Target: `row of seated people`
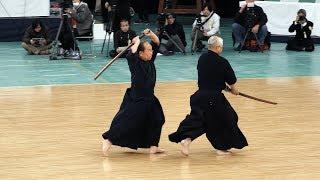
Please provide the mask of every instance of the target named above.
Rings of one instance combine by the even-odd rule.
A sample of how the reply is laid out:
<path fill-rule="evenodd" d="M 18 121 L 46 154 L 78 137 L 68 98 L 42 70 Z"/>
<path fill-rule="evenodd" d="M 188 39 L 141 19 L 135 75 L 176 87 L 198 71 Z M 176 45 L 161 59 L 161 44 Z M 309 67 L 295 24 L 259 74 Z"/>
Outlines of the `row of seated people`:
<path fill-rule="evenodd" d="M 266 24 L 268 19 L 262 8 L 256 5 L 253 0 L 246 0 L 246 3 L 242 5 L 240 9 L 237 13 L 235 18 L 235 22 L 232 26 L 234 42 L 239 44 L 235 50 L 240 51 L 248 48 L 251 50 L 255 51 L 259 49 L 266 49 L 270 48 L 270 34 L 268 31 Z M 313 23 L 306 18 L 306 12 L 304 9 L 300 9 L 297 13 L 297 15 L 292 24 L 289 28 L 290 33 L 296 32 L 295 37 L 290 39 L 287 43 L 286 49 L 296 51 L 314 51 L 314 44 L 311 36 L 313 25 Z M 249 41 L 245 41 L 245 36 L 249 30 Z M 252 35 L 256 35 L 258 42 L 252 41 Z"/>
<path fill-rule="evenodd" d="M 176 16 L 169 13 L 165 15 L 165 23 L 164 27 L 158 27 L 157 34 L 161 42 L 159 52 L 165 55 L 171 55 L 175 52 L 180 51 L 185 52 L 185 48 L 187 44 L 185 36 L 185 32 L 182 25 L 176 20 Z M 195 20 L 193 24 L 193 29 L 191 35 L 192 44 L 195 44 L 195 48 L 199 53 L 204 47 L 201 41 L 208 40 L 211 36 L 220 34 L 220 18 L 213 10 L 212 6 L 209 4 L 205 4 L 202 9 L 201 16 L 198 20 Z M 137 34 L 129 28 L 129 24 L 128 20 L 121 20 L 120 25 L 120 30 L 115 33 L 114 40 L 114 46 L 115 50 L 111 50 L 110 54 L 113 58 L 115 56 L 129 44 L 134 36 Z M 197 24 L 200 20 L 201 25 Z M 197 36 L 195 35 L 198 30 Z M 159 24 L 159 18 L 158 21 Z"/>
<path fill-rule="evenodd" d="M 67 8 L 64 13 L 67 14 L 67 17 L 62 16 L 63 24 L 58 38 L 61 43 L 61 54 L 69 54 L 73 51 L 79 49 L 75 41 L 75 37 L 83 37 L 92 36 L 93 32 L 92 31 L 93 20 L 93 16 L 86 3 L 85 3 L 80 0 L 73 0 L 73 8 Z M 51 54 L 50 49 L 52 46 L 49 31 L 39 19 L 35 19 L 32 23 L 32 25 L 27 28 L 24 35 L 22 39 L 22 47 L 27 50 L 28 54 Z"/>
<path fill-rule="evenodd" d="M 248 47 L 244 45 L 245 35 L 248 30 L 257 35 L 258 45 L 262 45 L 266 44 L 266 39 L 268 32 L 266 24 L 267 22 L 267 17 L 262 8 L 254 4 L 254 0 L 247 0 L 247 3 L 241 7 L 235 18 L 235 22 L 232 26 L 233 37 L 235 38 L 235 42 L 240 44 L 234 50 L 242 50 Z M 201 41 L 205 40 L 214 35 L 220 36 L 220 16 L 214 12 L 210 4 L 205 4 L 202 9 L 201 16 L 194 21 L 191 36 L 192 44 L 195 44 L 196 51 L 201 51 L 204 47 Z M 161 40 L 160 52 L 165 55 L 169 55 L 176 51 L 183 50 L 184 52 L 187 44 L 183 27 L 180 23 L 176 21 L 176 16 L 172 14 L 166 14 L 166 24 L 163 30 L 159 29 L 158 34 Z M 291 32 L 296 32 L 296 36 L 288 41 L 287 50 L 304 51 L 314 51 L 314 46 L 311 35 L 313 23 L 307 20 L 305 10 L 302 9 L 298 11 L 297 16 L 293 23 L 288 30 Z M 23 38 L 22 46 L 31 54 L 48 54 L 51 46 L 48 31 L 40 21 L 36 20 L 27 30 Z M 86 36 L 92 32 L 92 15 L 86 4 L 79 0 L 74 0 L 74 9 L 67 9 L 66 13 L 70 14 L 72 21 L 77 23 L 71 23 L 72 25 L 73 31 L 76 36 Z M 126 48 L 136 34 L 134 31 L 130 29 L 130 23 L 126 20 L 121 20 L 120 25 L 120 30 L 117 31 L 114 36 L 114 49 L 109 53 L 113 57 Z M 59 38 L 62 43 L 62 48 L 67 51 L 73 48 L 74 44 L 72 36 L 68 33 L 62 32 Z M 38 38 L 44 38 L 42 42 L 37 41 Z M 247 25 L 251 23 L 253 25 Z"/>

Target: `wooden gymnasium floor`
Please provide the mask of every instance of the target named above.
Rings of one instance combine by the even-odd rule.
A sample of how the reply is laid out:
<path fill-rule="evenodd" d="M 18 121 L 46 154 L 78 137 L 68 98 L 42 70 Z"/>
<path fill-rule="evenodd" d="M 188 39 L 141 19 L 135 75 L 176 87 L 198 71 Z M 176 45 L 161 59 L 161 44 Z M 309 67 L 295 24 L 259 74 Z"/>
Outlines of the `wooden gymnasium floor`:
<path fill-rule="evenodd" d="M 313 53 L 285 51 L 285 44 L 273 43 L 270 51 L 259 53 L 244 52 L 240 54 L 232 50 L 231 27 L 232 19 L 222 19 L 221 28 L 225 46 L 223 56 L 227 58 L 234 69 L 239 80 L 238 85 L 241 92 L 278 102 L 276 106 L 266 104 L 226 94 L 239 116 L 239 125 L 247 138 L 249 146 L 241 150 L 233 150 L 233 156 L 217 156 L 204 136 L 192 143 L 190 156 L 186 158 L 180 154 L 180 145 L 168 142 L 167 135 L 176 129 L 181 120 L 189 113 L 189 97 L 196 89 L 197 72 L 196 68 L 197 60 L 200 54 L 175 55 L 170 57 L 158 56 L 156 62 L 158 83 L 156 89 L 156 94 L 159 98 L 165 111 L 166 121 L 164 125 L 160 145 L 166 149 L 167 153 L 163 155 L 149 156 L 146 150 L 136 151 L 115 147 L 108 158 L 101 156 L 101 134 L 108 128 L 113 117 L 117 111 L 130 78 L 126 60 L 119 60 L 95 82 L 92 77 L 106 62 L 106 56 L 99 54 L 102 44 L 101 40 L 94 40 L 96 58 L 85 58 L 80 61 L 48 61 L 48 56 L 28 56 L 18 42 L 0 43 L 0 180 L 43 179 L 87 179 L 91 180 L 108 179 L 210 179 L 320 179 L 320 123 L 319 119 L 320 79 L 320 58 L 318 45 Z M 187 51 L 190 51 L 190 37 L 191 29 L 189 25 L 184 25 L 188 42 Z M 133 26 L 133 30 L 143 30 L 143 25 Z M 80 43 L 80 49 L 86 50 L 85 44 Z"/>
<path fill-rule="evenodd" d="M 109 125 L 120 104 L 124 92 L 128 84 L 119 84 L 44 86 L 12 88 L 1 88 L 0 122 L 0 171 L 1 179 L 241 179 L 319 179 L 320 157 L 319 143 L 320 139 L 319 103 L 320 95 L 320 77 L 299 77 L 291 78 L 240 79 L 238 83 L 240 90 L 249 94 L 278 102 L 276 106 L 266 104 L 227 94 L 228 98 L 240 116 L 239 125 L 248 139 L 249 146 L 241 150 L 233 150 L 233 156 L 217 156 L 204 136 L 192 143 L 190 156 L 186 158 L 179 153 L 180 145 L 168 142 L 167 135 L 174 130 L 189 111 L 189 95 L 195 91 L 196 85 L 195 81 L 158 83 L 156 93 L 162 103 L 166 117 L 166 122 L 163 129 L 160 145 L 166 149 L 167 154 L 150 156 L 143 150 L 137 152 L 123 148 L 113 147 L 109 157 L 102 157 L 101 152 L 101 134 Z"/>

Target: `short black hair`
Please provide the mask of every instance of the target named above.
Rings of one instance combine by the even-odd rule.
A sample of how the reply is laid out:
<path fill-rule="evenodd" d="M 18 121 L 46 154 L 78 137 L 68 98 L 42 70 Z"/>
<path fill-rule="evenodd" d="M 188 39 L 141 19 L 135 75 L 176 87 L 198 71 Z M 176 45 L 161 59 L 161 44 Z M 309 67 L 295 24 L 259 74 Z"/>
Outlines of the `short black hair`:
<path fill-rule="evenodd" d="M 137 50 L 138 52 L 146 50 L 145 49 L 145 45 L 144 44 L 148 42 L 144 40 L 141 40 Z"/>
<path fill-rule="evenodd" d="M 39 19 L 34 19 L 34 21 L 32 23 L 32 29 L 34 29 L 39 25 L 43 30 L 44 26 L 41 20 Z"/>
<path fill-rule="evenodd" d="M 298 14 L 302 13 L 303 14 L 306 16 L 306 10 L 304 9 L 298 9 L 300 10 L 296 13 Z"/>
<path fill-rule="evenodd" d="M 173 16 L 171 17 L 176 18 L 176 15 L 172 13 L 168 13 L 167 12 L 166 17 L 168 20 L 169 16 Z"/>
<path fill-rule="evenodd" d="M 210 12 L 214 11 L 213 10 L 213 8 L 212 5 L 209 3 L 205 3 L 202 8 L 202 11 L 207 7 Z"/>
<path fill-rule="evenodd" d="M 128 22 L 130 24 L 128 20 L 124 18 L 120 20 L 120 25 L 121 23 L 122 22 Z"/>

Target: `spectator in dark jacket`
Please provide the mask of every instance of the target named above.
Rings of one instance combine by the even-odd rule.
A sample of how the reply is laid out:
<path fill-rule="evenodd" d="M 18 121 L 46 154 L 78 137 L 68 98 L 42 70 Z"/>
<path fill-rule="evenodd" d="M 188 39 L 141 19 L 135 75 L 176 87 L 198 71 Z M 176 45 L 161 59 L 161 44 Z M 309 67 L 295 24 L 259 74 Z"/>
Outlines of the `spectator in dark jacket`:
<path fill-rule="evenodd" d="M 51 40 L 50 40 L 48 31 L 41 21 L 39 19 L 35 19 L 32 24 L 32 25 L 27 28 L 23 37 L 22 42 L 22 47 L 28 51 L 28 54 L 33 54 L 37 55 L 42 54 L 48 54 L 50 53 L 49 49 L 51 48 Z"/>
<path fill-rule="evenodd" d="M 176 21 L 175 15 L 171 14 L 167 14 L 166 16 L 167 24 L 164 28 L 164 32 L 160 30 L 160 40 L 161 42 L 160 49 L 159 48 L 160 53 L 164 54 L 165 55 L 169 55 L 170 53 L 169 54 L 170 51 L 175 52 L 180 51 L 180 49 L 184 51 L 187 44 L 186 40 L 185 39 L 185 33 L 182 25 Z M 161 40 L 164 39 L 166 40 L 166 42 L 162 41 Z M 169 35 L 170 39 L 168 37 Z"/>
<path fill-rule="evenodd" d="M 232 24 L 233 34 L 235 38 L 235 42 L 240 44 L 239 45 L 235 50 L 239 51 L 242 46 L 242 44 L 244 40 L 246 32 L 249 30 L 253 33 L 258 35 L 257 36 L 258 40 L 260 44 L 263 44 L 268 32 L 268 30 L 266 24 L 268 20 L 267 17 L 262 8 L 254 4 L 254 0 L 246 0 L 246 2 L 240 9 L 237 13 L 235 19 L 235 23 Z"/>
<path fill-rule="evenodd" d="M 88 36 L 92 35 L 93 16 L 86 3 L 82 2 L 82 0 L 73 0 L 74 10 L 75 11 L 70 11 L 71 17 L 76 21 L 76 25 L 77 31 L 75 31 L 75 36 Z"/>
<path fill-rule="evenodd" d="M 137 36 L 136 35 L 135 31 L 131 30 L 130 27 L 128 20 L 124 19 L 120 21 L 120 30 L 117 31 L 114 36 L 114 47 L 115 49 L 110 51 L 110 53 L 109 53 L 111 57 L 114 57 L 127 48 L 128 45 L 130 45 L 133 38 Z M 128 51 L 121 56 L 122 58 L 126 57 Z"/>
<path fill-rule="evenodd" d="M 296 31 L 296 33 L 295 37 L 290 39 L 287 43 L 286 49 L 288 50 L 299 51 L 307 51 L 311 52 L 314 51 L 314 43 L 311 37 L 312 30 L 313 28 L 313 24 L 312 22 L 307 20 L 306 17 L 306 12 L 304 9 L 300 9 L 297 14 L 296 20 L 292 22 L 294 23 L 289 27 L 289 32 L 294 33 L 292 32 Z"/>

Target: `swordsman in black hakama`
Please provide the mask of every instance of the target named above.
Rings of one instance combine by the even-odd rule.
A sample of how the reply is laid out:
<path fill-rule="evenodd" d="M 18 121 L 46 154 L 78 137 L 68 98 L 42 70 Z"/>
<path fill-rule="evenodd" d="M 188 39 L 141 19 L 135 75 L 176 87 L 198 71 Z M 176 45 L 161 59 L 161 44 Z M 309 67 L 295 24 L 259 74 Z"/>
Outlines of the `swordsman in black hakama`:
<path fill-rule="evenodd" d="M 131 87 L 127 89 L 122 103 L 118 112 L 115 116 L 108 131 L 107 131 L 102 135 L 103 139 L 103 146 L 102 148 L 104 155 L 107 155 L 110 148 L 113 145 L 134 149 L 143 148 L 150 148 L 150 153 L 152 154 L 165 152 L 158 147 L 162 127 L 165 121 L 165 119 L 161 105 L 154 93 L 154 89 L 156 81 L 156 69 L 154 64 L 160 43 L 158 37 L 153 32 L 146 28 L 143 33 L 152 40 L 151 44 L 146 41 L 140 41 L 139 37 L 135 37 L 132 41 L 134 44 L 129 51 L 127 56 L 126 56 L 131 74 Z"/>
<path fill-rule="evenodd" d="M 230 154 L 229 150 L 232 148 L 240 149 L 248 145 L 247 140 L 237 125 L 238 119 L 237 114 L 228 101 L 222 92 L 226 87 L 226 82 L 231 89 L 231 93 L 238 95 L 239 93 L 236 88 L 236 83 L 237 79 L 231 66 L 227 60 L 219 55 L 222 51 L 223 47 L 223 41 L 220 37 L 212 36 L 208 41 L 208 51 L 200 56 L 197 67 L 198 71 L 198 86 L 199 88 L 190 98 L 191 113 L 181 122 L 176 132 L 169 135 L 169 140 L 177 143 L 181 143 L 182 147 L 182 154 L 187 156 L 189 153 L 189 146 L 192 141 L 204 134 L 216 150 L 218 154 Z"/>

